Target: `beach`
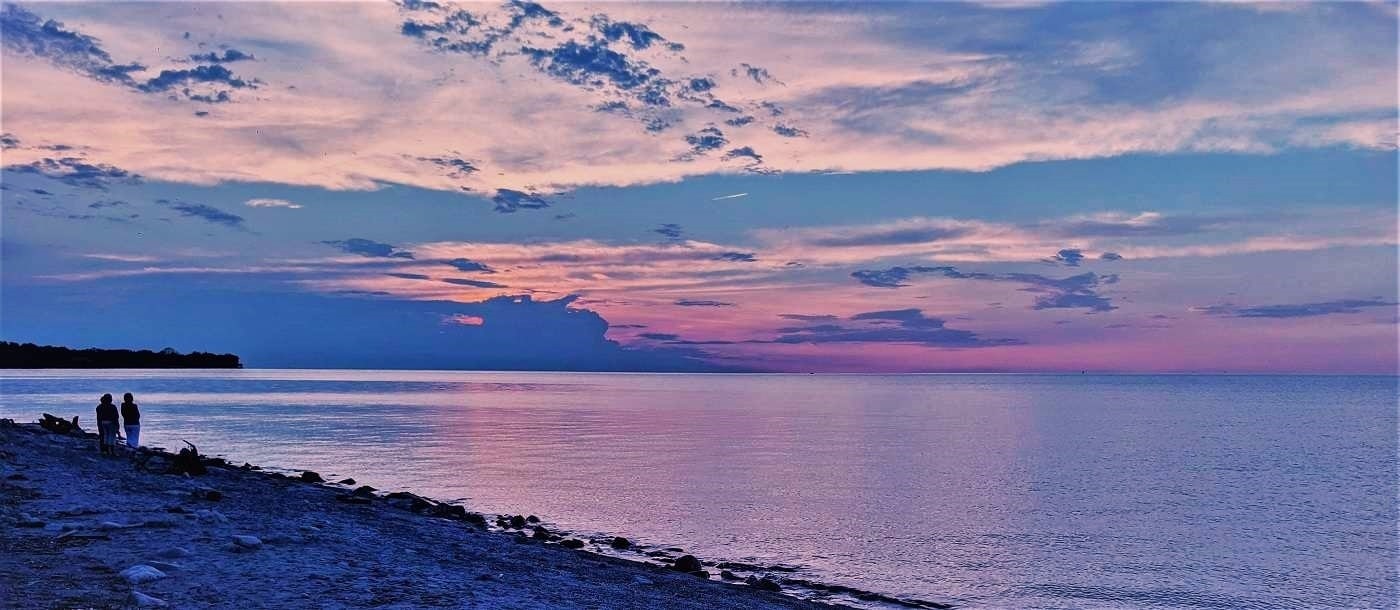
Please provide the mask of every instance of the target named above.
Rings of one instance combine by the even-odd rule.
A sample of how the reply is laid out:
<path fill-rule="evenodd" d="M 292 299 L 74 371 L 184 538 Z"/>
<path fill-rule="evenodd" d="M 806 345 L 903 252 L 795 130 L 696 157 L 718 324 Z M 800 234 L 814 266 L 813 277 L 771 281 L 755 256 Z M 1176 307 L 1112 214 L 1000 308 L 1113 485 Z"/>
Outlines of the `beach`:
<path fill-rule="evenodd" d="M 497 515 L 481 517 L 425 498 L 315 480 L 317 475 L 289 476 L 203 457 L 204 474 L 174 473 L 179 459 L 163 451 L 126 452 L 118 457 L 98 456 L 94 434 L 55 434 L 36 425 L 0 421 L 0 563 L 0 595 L 11 608 L 250 607 L 344 608 L 680 608 L 731 609 L 836 607 L 761 589 L 774 585 L 755 580 L 752 586 L 722 581 L 714 564 L 697 566 L 706 574 L 680 572 L 672 566 L 689 561 L 681 550 L 658 551 L 658 565 L 595 554 L 586 549 L 612 545 L 614 540 L 584 540 L 544 529 L 534 520 L 496 525 Z"/>

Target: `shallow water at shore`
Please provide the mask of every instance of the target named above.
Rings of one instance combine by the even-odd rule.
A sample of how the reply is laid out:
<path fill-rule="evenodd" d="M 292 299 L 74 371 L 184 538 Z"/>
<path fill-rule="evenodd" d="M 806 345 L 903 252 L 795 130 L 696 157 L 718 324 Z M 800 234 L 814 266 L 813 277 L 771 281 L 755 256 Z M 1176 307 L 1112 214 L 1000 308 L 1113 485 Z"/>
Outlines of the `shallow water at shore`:
<path fill-rule="evenodd" d="M 798 577 L 967 607 L 1390 607 L 1396 596 L 1395 378 L 957 375 L 915 376 L 675 375 L 248 370 L 244 371 L 0 371 L 0 416 L 30 421 L 43 411 L 90 420 L 97 394 L 133 391 L 143 407 L 143 442 L 175 448 L 183 438 L 236 461 L 312 469 L 388 489 L 406 489 L 487 512 L 534 513 L 570 530 L 623 534 L 645 542 L 674 544 L 705 558 L 802 566 Z"/>

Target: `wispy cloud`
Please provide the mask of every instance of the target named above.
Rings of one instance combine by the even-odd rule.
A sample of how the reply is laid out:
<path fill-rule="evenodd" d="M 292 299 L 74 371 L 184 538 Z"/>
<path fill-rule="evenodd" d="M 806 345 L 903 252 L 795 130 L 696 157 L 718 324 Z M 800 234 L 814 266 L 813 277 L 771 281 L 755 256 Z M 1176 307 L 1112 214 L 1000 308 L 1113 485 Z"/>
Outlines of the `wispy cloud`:
<path fill-rule="evenodd" d="M 734 199 L 746 197 L 750 194 L 746 192 L 737 193 L 726 195 L 718 196 L 711 199 L 711 201 L 718 201 L 725 200 Z"/>

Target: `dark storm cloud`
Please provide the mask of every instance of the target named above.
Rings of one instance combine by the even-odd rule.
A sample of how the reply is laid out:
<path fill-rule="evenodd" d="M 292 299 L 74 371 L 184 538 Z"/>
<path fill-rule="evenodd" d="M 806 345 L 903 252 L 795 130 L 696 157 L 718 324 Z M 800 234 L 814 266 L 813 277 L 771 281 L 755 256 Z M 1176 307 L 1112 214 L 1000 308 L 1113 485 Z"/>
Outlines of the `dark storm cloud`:
<path fill-rule="evenodd" d="M 177 212 L 183 216 L 201 219 L 213 223 L 240 230 L 246 230 L 244 218 L 235 214 L 229 213 L 212 206 L 200 203 L 194 203 L 175 200 L 166 200 L 162 199 L 155 202 Z"/>
<path fill-rule="evenodd" d="M 1209 315 L 1239 318 L 1293 318 L 1360 313 L 1364 308 L 1381 307 L 1394 307 L 1398 303 L 1378 298 L 1371 299 L 1348 299 L 1322 302 L 1253 306 L 1242 307 L 1227 303 L 1198 307 L 1195 311 Z"/>
<path fill-rule="evenodd" d="M 108 164 L 91 163 L 81 158 L 71 157 L 45 158 L 23 165 L 5 166 L 5 171 L 40 175 L 76 187 L 104 190 L 111 184 L 137 184 L 141 182 L 141 176 Z"/>
<path fill-rule="evenodd" d="M 897 266 L 880 270 L 859 270 L 850 274 L 858 281 L 868 286 L 893 289 L 908 286 L 907 281 L 914 275 L 928 274 L 941 276 L 946 278 L 1015 283 L 1024 285 L 1021 290 L 1035 294 L 1032 309 L 1085 309 L 1098 312 L 1116 310 L 1110 299 L 1097 294 L 1099 286 L 1118 283 L 1118 275 L 1099 275 L 1091 272 L 1064 278 L 1052 278 L 1036 274 L 1020 273 L 997 274 L 974 272 L 962 272 L 953 267 L 945 266 Z"/>
<path fill-rule="evenodd" d="M 369 257 L 414 259 L 412 252 L 400 250 L 392 245 L 363 238 L 351 238 L 343 240 L 327 240 L 319 243 L 332 246 L 348 253 Z"/>
<path fill-rule="evenodd" d="M 1106 261 L 1115 261 L 1122 260 L 1123 256 L 1115 252 L 1105 252 L 1100 255 L 1099 259 Z"/>
<path fill-rule="evenodd" d="M 396 272 L 392 273 L 385 273 L 385 275 L 402 279 L 419 280 L 430 280 L 431 278 L 427 275 L 412 273 L 405 273 Z"/>
<path fill-rule="evenodd" d="M 9 133 L 0 134 L 0 149 L 12 149 L 20 146 L 20 140 L 15 136 Z"/>
<path fill-rule="evenodd" d="M 513 213 L 522 209 L 539 209 L 549 207 L 549 203 L 538 195 L 518 190 L 499 188 L 492 200 L 495 205 L 495 211 L 502 213 Z"/>
<path fill-rule="evenodd" d="M 679 339 L 679 335 L 668 333 L 655 333 L 650 332 L 646 333 L 640 333 L 638 336 L 646 339 L 660 341 L 674 341 Z"/>
<path fill-rule="evenodd" d="M 746 116 L 737 117 L 725 120 L 725 124 L 736 127 L 742 127 L 754 122 L 756 118 L 750 115 L 744 115 Z"/>

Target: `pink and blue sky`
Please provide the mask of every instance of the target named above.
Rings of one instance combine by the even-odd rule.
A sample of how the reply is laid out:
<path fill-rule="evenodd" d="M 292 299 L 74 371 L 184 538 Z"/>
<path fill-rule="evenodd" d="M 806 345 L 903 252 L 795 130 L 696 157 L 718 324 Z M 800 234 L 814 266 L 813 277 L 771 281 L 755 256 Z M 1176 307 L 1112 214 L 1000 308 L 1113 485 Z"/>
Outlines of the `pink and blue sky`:
<path fill-rule="evenodd" d="M 0 18 L 3 47 L 3 226 L 0 333 L 6 341 L 237 352 L 249 366 L 702 371 L 1142 371 L 1394 373 L 1397 365 L 1397 12 L 1395 3 L 834 3 L 468 4 L 410 0 L 394 3 L 4 3 Z"/>

